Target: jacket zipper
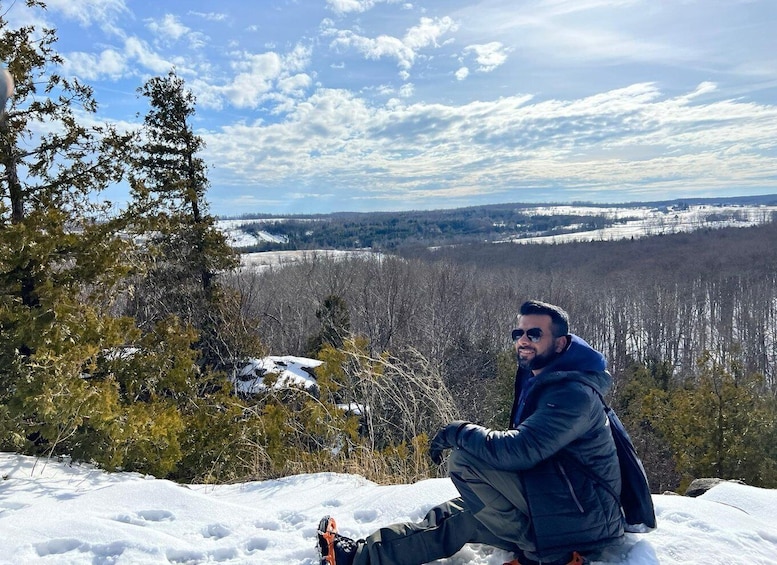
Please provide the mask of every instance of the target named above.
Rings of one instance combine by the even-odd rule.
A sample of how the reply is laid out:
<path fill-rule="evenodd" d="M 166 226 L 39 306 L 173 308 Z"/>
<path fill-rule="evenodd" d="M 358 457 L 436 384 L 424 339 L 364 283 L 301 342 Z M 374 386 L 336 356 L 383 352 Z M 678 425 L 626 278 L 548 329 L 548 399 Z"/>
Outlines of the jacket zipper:
<path fill-rule="evenodd" d="M 577 496 L 565 470 L 562 464 L 559 461 L 558 467 L 563 478 L 566 483 L 571 496 L 575 503 L 580 513 L 586 513 L 580 502 Z"/>

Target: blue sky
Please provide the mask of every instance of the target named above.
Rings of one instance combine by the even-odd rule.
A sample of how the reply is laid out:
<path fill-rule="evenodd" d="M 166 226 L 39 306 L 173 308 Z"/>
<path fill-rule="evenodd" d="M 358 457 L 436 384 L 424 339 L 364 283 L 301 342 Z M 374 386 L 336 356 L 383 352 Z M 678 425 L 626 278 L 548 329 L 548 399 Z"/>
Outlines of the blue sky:
<path fill-rule="evenodd" d="M 20 1 L 1 4 L 9 25 L 32 22 L 56 27 L 67 73 L 94 87 L 100 119 L 135 128 L 148 107 L 135 91 L 145 80 L 174 68 L 197 97 L 196 131 L 207 143 L 203 156 L 209 166 L 211 212 L 220 215 L 426 209 L 508 202 L 619 202 L 687 197 L 777 193 L 777 3 L 773 0 L 424 0 L 332 0 L 214 1 L 49 0 L 47 13 L 28 13 Z"/>

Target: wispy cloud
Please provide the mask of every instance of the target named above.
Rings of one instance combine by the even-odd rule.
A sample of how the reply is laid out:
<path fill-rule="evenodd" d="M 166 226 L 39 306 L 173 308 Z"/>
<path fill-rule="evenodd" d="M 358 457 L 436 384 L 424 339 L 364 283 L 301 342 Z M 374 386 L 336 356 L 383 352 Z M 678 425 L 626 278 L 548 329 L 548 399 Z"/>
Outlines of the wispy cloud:
<path fill-rule="evenodd" d="M 427 18 L 421 18 L 418 24 L 409 28 L 402 38 L 385 35 L 381 35 L 373 38 L 360 35 L 350 30 L 327 29 L 324 34 L 334 37 L 330 44 L 332 49 L 340 51 L 354 50 L 368 59 L 376 60 L 384 58 L 395 59 L 400 69 L 404 72 L 403 77 L 407 79 L 407 71 L 412 68 L 416 59 L 421 51 L 430 47 L 438 47 L 442 36 L 457 29 L 457 25 L 449 16 L 437 19 Z"/>
<path fill-rule="evenodd" d="M 463 51 L 464 55 L 473 54 L 478 65 L 478 71 L 485 72 L 490 72 L 503 64 L 507 59 L 509 50 L 500 42 L 490 42 L 490 43 L 478 45 L 472 45 L 465 47 Z"/>
<path fill-rule="evenodd" d="M 148 20 L 147 26 L 154 35 L 166 42 L 175 41 L 191 32 L 190 28 L 184 25 L 180 22 L 179 18 L 172 14 L 165 14 L 161 20 Z"/>
<path fill-rule="evenodd" d="M 380 108 L 370 107 L 343 91 L 319 91 L 280 124 L 256 127 L 229 128 L 208 138 L 209 149 L 225 167 L 240 167 L 248 181 L 264 184 L 332 178 L 355 194 L 373 198 L 419 202 L 433 195 L 509 194 L 516 187 L 554 185 L 562 178 L 570 189 L 635 191 L 647 177 L 667 186 L 732 183 L 758 184 L 765 163 L 777 164 L 775 156 L 750 149 L 741 154 L 731 152 L 737 141 L 757 137 L 767 144 L 777 133 L 776 108 L 733 101 L 695 104 L 690 96 L 666 97 L 654 84 L 644 83 L 577 100 L 533 101 L 527 96 L 456 106 L 416 104 Z M 249 162 L 240 159 L 247 151 L 243 144 L 258 148 Z M 758 167 L 733 166 L 734 160 Z M 364 170 L 369 170 L 369 183 L 364 183 Z M 709 88 L 701 84 L 696 94 Z"/>
<path fill-rule="evenodd" d="M 338 14 L 347 14 L 353 12 L 361 13 L 369 10 L 381 3 L 394 4 L 400 3 L 400 0 L 326 0 L 327 7 Z"/>
<path fill-rule="evenodd" d="M 94 24 L 104 26 L 108 24 L 112 25 L 121 17 L 132 15 L 124 0 L 46 0 L 46 4 L 49 10 L 57 11 L 67 18 L 77 21 L 82 25 L 87 26 Z"/>
<path fill-rule="evenodd" d="M 146 109 L 134 94 L 144 80 L 176 68 L 198 99 L 197 125 L 207 143 L 213 198 L 222 213 L 245 209 L 246 202 L 277 203 L 299 194 L 295 204 L 317 210 L 419 207 L 453 205 L 514 199 L 516 190 L 526 188 L 525 196 L 604 200 L 695 191 L 777 192 L 777 107 L 776 14 L 773 0 L 653 2 L 649 0 L 420 0 L 328 0 L 319 4 L 292 0 L 268 6 L 225 0 L 214 7 L 196 1 L 179 9 L 113 0 L 50 0 L 48 12 L 33 11 L 17 1 L 6 15 L 10 23 L 45 23 L 59 28 L 65 73 L 93 83 L 105 118 L 124 124 Z"/>

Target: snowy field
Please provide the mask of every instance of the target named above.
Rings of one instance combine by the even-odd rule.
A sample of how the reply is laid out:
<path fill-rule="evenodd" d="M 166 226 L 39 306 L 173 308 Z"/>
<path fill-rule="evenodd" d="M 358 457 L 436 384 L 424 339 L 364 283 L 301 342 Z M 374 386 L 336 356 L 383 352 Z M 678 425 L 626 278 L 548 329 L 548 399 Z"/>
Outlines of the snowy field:
<path fill-rule="evenodd" d="M 601 229 L 532 237 L 509 238 L 499 242 L 530 243 L 565 243 L 577 241 L 606 241 L 692 231 L 704 228 L 750 227 L 770 222 L 773 214 L 777 212 L 777 206 L 696 205 L 681 209 L 641 207 L 627 208 L 559 205 L 555 206 L 541 206 L 523 209 L 526 214 L 536 216 L 561 216 L 566 215 L 589 216 L 603 216 L 619 223 Z M 231 245 L 235 247 L 247 247 L 263 242 L 286 242 L 283 236 L 274 235 L 268 231 L 262 231 L 254 235 L 241 231 L 244 225 L 258 220 L 242 219 L 218 220 L 217 226 L 226 234 Z M 284 251 L 244 254 L 243 265 L 250 268 L 262 268 L 302 260 L 311 253 L 330 253 L 333 258 L 341 258 L 354 253 L 364 255 L 366 251 L 312 252 Z M 277 222 L 286 221 L 278 218 Z"/>
<path fill-rule="evenodd" d="M 88 466 L 72 466 L 58 462 L 0 453 L 0 564 L 86 564 L 90 565 L 219 563 L 224 564 L 318 565 L 314 529 L 324 514 L 334 515 L 344 535 L 364 537 L 380 526 L 394 522 L 420 519 L 430 507 L 457 494 L 448 479 L 432 479 L 409 485 L 379 486 L 355 475 L 315 474 L 293 476 L 277 480 L 218 486 L 178 484 L 130 473 L 106 473 Z M 659 526 L 648 534 L 627 534 L 623 544 L 598 556 L 594 562 L 601 565 L 716 564 L 767 565 L 777 560 L 777 492 L 725 482 L 699 498 L 664 495 L 654 496 Z M 483 546 L 467 546 L 455 556 L 437 563 L 453 565 L 500 565 L 512 556 Z"/>
<path fill-rule="evenodd" d="M 316 259 L 339 260 L 350 258 L 379 258 L 384 255 L 369 251 L 353 250 L 300 250 L 296 251 L 274 251 L 247 253 L 241 253 L 241 266 L 249 270 L 261 270 L 269 268 L 287 266 L 295 263 L 311 261 Z"/>
<path fill-rule="evenodd" d="M 535 208 L 526 211 L 534 215 L 544 215 L 548 216 L 570 214 L 589 216 L 603 216 L 622 222 L 601 229 L 554 235 L 511 239 L 507 241 L 518 243 L 565 243 L 577 241 L 606 241 L 694 231 L 702 228 L 751 227 L 772 221 L 772 216 L 777 210 L 777 206 L 728 206 L 696 205 L 683 210 L 675 209 L 671 210 L 652 208 L 604 208 L 559 206 Z"/>

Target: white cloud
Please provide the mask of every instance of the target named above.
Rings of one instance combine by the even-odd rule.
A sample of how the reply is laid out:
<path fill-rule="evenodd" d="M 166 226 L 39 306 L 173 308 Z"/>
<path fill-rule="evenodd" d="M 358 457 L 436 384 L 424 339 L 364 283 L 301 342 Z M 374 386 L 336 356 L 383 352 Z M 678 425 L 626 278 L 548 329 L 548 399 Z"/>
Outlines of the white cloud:
<path fill-rule="evenodd" d="M 437 46 L 440 37 L 449 32 L 454 32 L 458 29 L 458 25 L 449 17 L 446 16 L 441 18 L 430 18 L 424 17 L 420 19 L 419 25 L 413 27 L 408 30 L 403 39 L 402 43 L 410 48 L 414 50 L 421 49 L 430 46 Z"/>
<path fill-rule="evenodd" d="M 705 81 L 700 83 L 694 91 L 685 96 L 689 100 L 694 98 L 713 92 L 717 91 L 717 84 L 709 81 Z"/>
<path fill-rule="evenodd" d="M 130 13 L 124 1 L 125 0 L 46 0 L 46 5 L 48 10 L 62 13 L 64 17 L 77 21 L 85 26 L 93 24 L 109 24 L 114 22 L 122 15 L 126 15 Z"/>
<path fill-rule="evenodd" d="M 241 52 L 233 55 L 234 59 L 232 66 L 237 72 L 228 85 L 213 89 L 223 94 L 236 108 L 255 108 L 264 101 L 269 101 L 276 106 L 276 111 L 284 113 L 293 110 L 294 104 L 290 98 L 299 98 L 304 96 L 313 83 L 311 76 L 303 70 L 310 64 L 311 48 L 298 44 L 289 53 L 281 54 L 271 51 L 258 54 Z"/>
<path fill-rule="evenodd" d="M 185 38 L 191 48 L 197 49 L 206 45 L 207 39 L 202 33 L 193 31 L 188 26 L 184 25 L 176 15 L 170 14 L 166 14 L 160 19 L 148 19 L 146 25 L 156 39 L 155 43 L 162 45 L 171 45 Z"/>
<path fill-rule="evenodd" d="M 686 95 L 667 97 L 654 83 L 640 83 L 573 100 L 533 100 L 531 96 L 508 96 L 493 100 L 454 105 L 417 103 L 406 105 L 395 97 L 381 107 L 372 107 L 345 90 L 321 90 L 298 104 L 280 123 L 225 128 L 222 133 L 207 138 L 213 160 L 250 182 L 274 184 L 288 182 L 315 185 L 336 178 L 339 186 L 356 196 L 417 201 L 445 194 L 458 197 L 504 192 L 517 185 L 556 186 L 561 178 L 570 190 L 597 187 L 637 187 L 647 179 L 667 179 L 667 186 L 700 183 L 721 186 L 726 182 L 741 182 L 743 187 L 760 180 L 761 171 L 777 162 L 747 145 L 759 138 L 766 148 L 777 135 L 777 108 L 732 100 L 698 105 Z M 364 188 L 364 169 L 370 170 L 370 187 Z M 732 154 L 732 145 L 743 148 Z M 709 88 L 702 84 L 694 92 Z"/>
<path fill-rule="evenodd" d="M 294 72 L 303 70 L 309 66 L 311 61 L 312 48 L 297 44 L 289 53 L 283 56 L 283 67 L 288 72 Z"/>
<path fill-rule="evenodd" d="M 402 98 L 408 98 L 412 96 L 414 92 L 414 85 L 410 83 L 405 83 L 400 87 L 398 95 Z"/>
<path fill-rule="evenodd" d="M 370 8 L 375 2 L 360 0 L 327 0 L 327 7 L 336 13 L 341 14 L 352 12 L 363 12 Z"/>
<path fill-rule="evenodd" d="M 404 37 L 400 38 L 386 35 L 371 38 L 359 35 L 349 30 L 339 30 L 325 29 L 325 35 L 336 35 L 330 46 L 335 49 L 354 49 L 368 59 L 378 60 L 384 58 L 394 58 L 403 73 L 404 81 L 410 76 L 406 73 L 413 65 L 420 50 L 429 47 L 437 47 L 439 38 L 445 34 L 456 30 L 458 26 L 450 17 L 434 18 L 421 18 L 420 23 L 408 29 Z"/>
<path fill-rule="evenodd" d="M 278 80 L 278 90 L 286 94 L 298 97 L 302 96 L 307 89 L 311 86 L 312 82 L 310 76 L 301 73 Z"/>
<path fill-rule="evenodd" d="M 474 53 L 476 57 L 476 61 L 479 66 L 477 70 L 481 72 L 490 72 L 503 64 L 507 59 L 507 50 L 501 42 L 491 42 L 486 44 L 476 44 L 465 47 L 464 54 Z"/>
<path fill-rule="evenodd" d="M 161 39 L 166 40 L 171 40 L 176 41 L 190 32 L 189 28 L 181 23 L 177 16 L 170 14 L 165 14 L 161 20 L 149 20 L 146 27 Z"/>
<path fill-rule="evenodd" d="M 461 67 L 455 72 L 455 76 L 457 80 L 461 81 L 466 79 L 468 77 L 470 70 L 466 67 Z"/>
<path fill-rule="evenodd" d="M 232 65 L 239 71 L 230 84 L 221 89 L 233 105 L 239 108 L 244 107 L 256 107 L 263 95 L 270 91 L 274 82 L 280 75 L 283 67 L 281 58 L 277 53 L 270 52 L 259 54 L 243 54 L 241 60 Z"/>
<path fill-rule="evenodd" d="M 166 59 L 153 50 L 149 48 L 145 42 L 136 37 L 130 37 L 126 39 L 124 48 L 126 58 L 137 60 L 141 66 L 155 74 L 160 74 L 168 72 L 174 65 L 173 61 Z"/>
<path fill-rule="evenodd" d="M 366 58 L 376 60 L 385 57 L 396 59 L 400 67 L 405 69 L 411 67 L 415 58 L 415 53 L 405 45 L 398 38 L 389 36 L 380 36 L 376 38 L 370 38 L 361 36 L 346 30 L 338 31 L 337 37 L 331 44 L 333 48 L 354 49 L 360 53 Z"/>
<path fill-rule="evenodd" d="M 334 12 L 341 15 L 353 12 L 358 12 L 360 13 L 368 11 L 380 3 L 392 4 L 401 2 L 398 0 L 326 0 L 327 7 Z"/>
<path fill-rule="evenodd" d="M 68 75 L 75 76 L 83 80 L 96 80 L 103 77 L 108 77 L 114 79 L 118 78 L 126 72 L 127 67 L 124 55 L 112 49 L 106 49 L 98 54 L 94 54 L 82 52 L 75 52 L 67 54 L 65 58 L 64 69 Z"/>
<path fill-rule="evenodd" d="M 225 21 L 227 18 L 227 14 L 223 13 L 213 12 L 205 12 L 189 11 L 188 13 L 191 15 L 196 16 L 209 21 Z"/>

